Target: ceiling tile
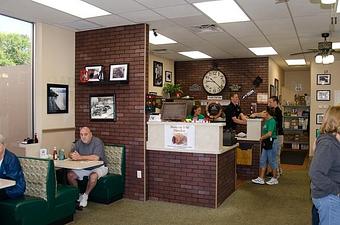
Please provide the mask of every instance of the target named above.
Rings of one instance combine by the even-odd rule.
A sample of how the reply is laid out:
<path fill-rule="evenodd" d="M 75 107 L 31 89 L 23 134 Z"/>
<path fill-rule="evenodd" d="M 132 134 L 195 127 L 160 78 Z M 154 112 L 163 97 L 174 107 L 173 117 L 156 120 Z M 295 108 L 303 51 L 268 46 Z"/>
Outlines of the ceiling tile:
<path fill-rule="evenodd" d="M 188 3 L 184 0 L 170 0 L 172 1 L 166 0 L 135 0 L 138 2 L 152 9 L 165 7 L 179 5 L 187 4 Z"/>
<path fill-rule="evenodd" d="M 141 11 L 137 11 L 125 13 L 121 13 L 120 15 L 125 18 L 129 20 L 133 21 L 137 23 L 140 22 L 146 22 L 155 20 L 159 20 L 164 19 L 163 17 L 156 13 L 150 10 L 143 10 Z"/>
<path fill-rule="evenodd" d="M 202 13 L 197 9 L 193 6 L 188 4 L 186 5 L 182 5 L 167 7 L 155 9 L 154 8 L 155 12 L 156 12 L 165 17 L 170 18 L 188 17 L 193 16 L 202 15 Z"/>
<path fill-rule="evenodd" d="M 93 22 L 97 24 L 99 24 L 105 27 L 112 27 L 116 26 L 127 25 L 134 24 L 134 22 L 128 20 L 123 18 L 116 15 L 109 15 L 105 16 L 97 17 L 87 19 L 88 21 Z"/>
<path fill-rule="evenodd" d="M 97 29 L 102 28 L 102 26 L 95 24 L 85 20 L 78 20 L 80 21 L 76 21 L 67 23 L 61 23 L 60 25 L 67 27 L 73 28 L 76 31 L 82 31 L 86 30 Z"/>
<path fill-rule="evenodd" d="M 104 0 L 83 0 L 98 7 L 102 9 L 110 12 L 116 14 L 134 11 L 146 10 L 147 8 L 137 2 L 133 0 L 116 0 L 112 1 Z"/>

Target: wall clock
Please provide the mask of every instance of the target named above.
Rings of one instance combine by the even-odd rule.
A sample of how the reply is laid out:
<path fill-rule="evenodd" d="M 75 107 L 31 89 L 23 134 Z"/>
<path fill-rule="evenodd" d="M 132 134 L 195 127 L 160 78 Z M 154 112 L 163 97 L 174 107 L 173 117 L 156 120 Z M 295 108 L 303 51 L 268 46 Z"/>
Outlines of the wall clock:
<path fill-rule="evenodd" d="M 207 93 L 212 94 L 216 94 L 220 93 L 223 90 L 226 85 L 227 81 L 225 76 L 221 71 L 214 69 L 209 71 L 204 75 L 203 82 L 203 86 Z"/>

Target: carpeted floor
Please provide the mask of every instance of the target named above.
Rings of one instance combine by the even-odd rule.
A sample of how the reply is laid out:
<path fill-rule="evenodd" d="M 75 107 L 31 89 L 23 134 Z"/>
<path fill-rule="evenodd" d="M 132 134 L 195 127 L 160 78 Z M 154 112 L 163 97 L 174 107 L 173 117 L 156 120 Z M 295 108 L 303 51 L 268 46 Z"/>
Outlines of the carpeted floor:
<path fill-rule="evenodd" d="M 74 222 L 70 224 L 79 225 L 165 225 L 253 225 L 300 225 L 311 224 L 311 214 L 310 216 L 311 203 L 309 193 L 309 181 L 306 170 L 299 170 L 295 171 L 287 171 L 280 179 L 279 185 L 272 186 L 266 185 L 256 185 L 249 182 L 245 183 L 234 193 L 218 208 L 214 209 L 163 202 L 151 201 L 144 202 L 125 199 L 121 200 L 109 205 L 98 204 L 89 202 L 88 207 L 81 211 L 77 211 Z"/>
<path fill-rule="evenodd" d="M 281 163 L 285 164 L 298 165 L 303 165 L 304 162 L 308 152 L 303 150 L 299 151 L 282 151 L 281 153 L 280 160 L 281 158 Z"/>

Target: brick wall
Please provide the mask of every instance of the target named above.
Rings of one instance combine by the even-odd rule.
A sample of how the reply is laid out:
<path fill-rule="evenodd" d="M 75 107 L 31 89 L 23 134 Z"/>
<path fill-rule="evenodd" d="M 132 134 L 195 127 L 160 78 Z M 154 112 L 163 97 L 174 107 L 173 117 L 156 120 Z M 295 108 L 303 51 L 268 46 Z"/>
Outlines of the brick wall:
<path fill-rule="evenodd" d="M 148 165 L 147 169 L 148 173 L 148 198 L 152 200 L 157 200 L 202 206 L 214 208 L 215 206 L 216 178 L 216 155 L 210 154 L 200 154 L 175 152 L 155 151 L 147 151 L 147 159 Z"/>
<path fill-rule="evenodd" d="M 203 78 L 206 72 L 213 68 L 213 63 L 217 63 L 218 67 L 216 67 L 224 73 L 227 79 L 227 86 L 219 95 L 223 95 L 223 99 L 230 99 L 230 91 L 228 86 L 232 84 L 237 84 L 242 86 L 241 90 L 238 94 L 242 96 L 252 89 L 253 85 L 252 82 L 258 75 L 263 79 L 263 83 L 256 90 L 256 92 L 263 93 L 268 93 L 268 66 L 269 62 L 267 57 L 261 57 L 259 58 L 249 58 L 231 59 L 209 60 L 175 62 L 175 83 L 181 84 L 185 95 L 193 96 L 196 99 L 206 99 L 207 94 L 203 88 L 202 83 Z M 256 102 L 256 93 L 244 100 L 241 100 L 241 107 L 245 114 L 250 113 L 250 103 Z M 202 91 L 198 92 L 190 92 L 189 87 L 194 84 L 198 84 L 202 87 Z M 258 110 L 261 110 L 265 109 L 265 105 L 258 105 Z"/>
<path fill-rule="evenodd" d="M 226 152 L 222 154 L 218 155 L 218 176 L 217 191 L 218 189 L 217 198 L 217 206 L 221 205 L 225 199 L 229 196 L 235 191 L 236 175 L 236 165 L 235 167 L 236 160 L 236 156 L 235 149 Z"/>
<path fill-rule="evenodd" d="M 144 24 L 125 26 L 86 31 L 76 33 L 75 86 L 75 118 L 76 128 L 75 138 L 79 137 L 78 128 L 82 126 L 87 126 L 91 128 L 94 135 L 102 139 L 104 143 L 121 144 L 126 145 L 126 170 L 125 193 L 124 197 L 142 200 L 144 199 L 144 179 L 136 179 L 136 170 L 144 171 L 144 153 L 145 149 L 144 145 L 145 125 L 144 118 L 145 86 L 148 75 L 147 61 L 148 57 L 148 26 Z M 117 120 L 114 122 L 98 122 L 90 120 L 89 109 L 89 96 L 98 94 L 116 94 L 116 112 Z M 103 65 L 105 70 L 105 78 L 106 82 L 82 84 L 79 83 L 79 71 L 86 65 Z M 118 64 L 121 63 L 128 63 L 128 84 L 120 84 L 108 82 L 110 64 Z"/>

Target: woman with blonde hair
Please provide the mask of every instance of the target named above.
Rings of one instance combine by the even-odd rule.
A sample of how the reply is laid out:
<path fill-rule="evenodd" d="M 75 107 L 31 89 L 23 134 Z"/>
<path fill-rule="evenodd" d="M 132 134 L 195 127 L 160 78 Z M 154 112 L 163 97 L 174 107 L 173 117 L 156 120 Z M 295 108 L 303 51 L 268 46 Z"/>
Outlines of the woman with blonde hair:
<path fill-rule="evenodd" d="M 320 222 L 320 225 L 340 225 L 340 106 L 332 106 L 326 111 L 321 128 L 321 134 L 316 141 L 316 147 L 314 157 L 310 166 L 309 175 L 311 179 L 311 193 L 313 202 L 318 210 Z"/>

